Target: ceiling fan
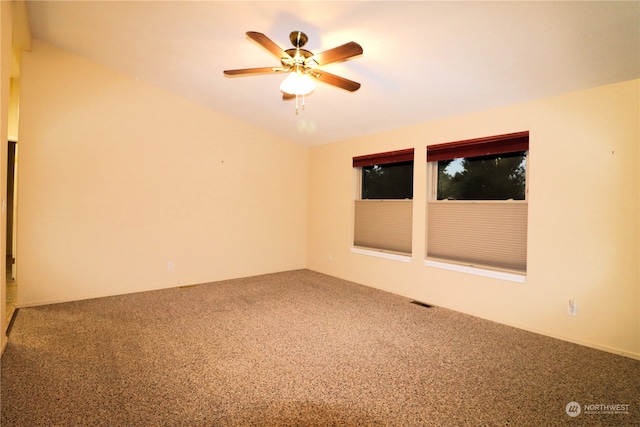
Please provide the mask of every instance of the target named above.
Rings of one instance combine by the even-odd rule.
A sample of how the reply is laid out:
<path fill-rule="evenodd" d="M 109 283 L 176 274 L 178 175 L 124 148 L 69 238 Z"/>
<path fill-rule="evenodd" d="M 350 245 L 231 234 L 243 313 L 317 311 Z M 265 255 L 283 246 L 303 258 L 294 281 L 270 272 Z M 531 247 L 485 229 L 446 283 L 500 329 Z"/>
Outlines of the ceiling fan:
<path fill-rule="evenodd" d="M 296 99 L 296 113 L 298 96 L 303 96 L 303 107 L 304 105 L 304 96 L 310 94 L 315 89 L 314 80 L 316 80 L 353 92 L 360 88 L 360 83 L 323 71 L 319 67 L 329 64 L 350 59 L 363 53 L 362 47 L 357 43 L 353 41 L 317 54 L 302 48 L 308 42 L 308 36 L 300 31 L 291 32 L 289 38 L 294 48 L 284 50 L 264 34 L 258 32 L 250 31 L 245 34 L 278 58 L 281 62 L 281 66 L 227 70 L 223 71 L 226 76 L 244 76 L 248 75 L 290 73 L 280 87 L 283 94 L 283 100 Z"/>

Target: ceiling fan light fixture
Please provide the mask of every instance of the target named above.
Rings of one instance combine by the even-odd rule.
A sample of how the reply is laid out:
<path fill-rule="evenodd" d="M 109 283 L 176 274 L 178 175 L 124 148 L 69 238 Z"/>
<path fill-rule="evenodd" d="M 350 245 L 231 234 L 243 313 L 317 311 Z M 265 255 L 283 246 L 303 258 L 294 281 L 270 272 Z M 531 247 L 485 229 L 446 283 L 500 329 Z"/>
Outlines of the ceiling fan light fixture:
<path fill-rule="evenodd" d="M 279 59 L 282 66 L 276 67 L 266 67 L 224 70 L 225 76 L 231 76 L 278 73 L 283 72 L 290 73 L 280 86 L 280 90 L 283 92 L 282 99 L 286 101 L 295 98 L 296 106 L 296 114 L 298 114 L 298 99 L 302 97 L 302 107 L 304 111 L 305 96 L 311 94 L 315 89 L 314 80 L 319 80 L 327 84 L 352 92 L 360 88 L 361 84 L 347 79 L 318 69 L 318 67 L 350 59 L 362 54 L 364 49 L 356 42 L 349 42 L 317 54 L 301 48 L 309 41 L 307 35 L 300 31 L 290 32 L 290 40 L 295 48 L 284 50 L 264 34 L 250 30 L 245 34 Z"/>
<path fill-rule="evenodd" d="M 289 94 L 294 95 L 304 96 L 309 94 L 315 90 L 315 85 L 312 78 L 307 74 L 299 71 L 295 71 L 290 73 L 287 77 L 282 83 L 280 87 L 281 91 Z"/>

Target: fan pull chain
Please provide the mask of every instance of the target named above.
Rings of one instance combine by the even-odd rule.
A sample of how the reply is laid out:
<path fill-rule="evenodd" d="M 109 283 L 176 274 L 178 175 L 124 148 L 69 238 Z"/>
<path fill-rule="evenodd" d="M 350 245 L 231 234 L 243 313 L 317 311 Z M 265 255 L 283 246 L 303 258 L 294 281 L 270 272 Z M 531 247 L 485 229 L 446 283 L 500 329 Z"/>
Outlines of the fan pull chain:
<path fill-rule="evenodd" d="M 299 111 L 299 107 L 298 100 L 299 96 L 300 95 L 296 94 L 296 115 L 298 115 Z M 303 93 L 302 98 L 302 109 L 304 112 L 305 106 L 305 96 Z"/>

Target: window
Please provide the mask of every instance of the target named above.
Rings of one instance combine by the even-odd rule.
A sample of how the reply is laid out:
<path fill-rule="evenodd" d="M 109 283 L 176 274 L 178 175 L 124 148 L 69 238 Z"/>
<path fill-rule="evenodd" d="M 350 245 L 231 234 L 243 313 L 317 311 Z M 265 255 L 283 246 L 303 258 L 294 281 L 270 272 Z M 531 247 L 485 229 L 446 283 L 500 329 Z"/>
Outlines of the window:
<path fill-rule="evenodd" d="M 526 272 L 527 230 L 527 216 L 528 212 L 526 179 L 529 138 L 528 131 L 519 133 L 427 146 L 427 160 L 429 164 L 431 193 L 428 204 L 427 243 L 427 259 L 450 261 L 467 265 L 520 272 Z"/>
<path fill-rule="evenodd" d="M 359 188 L 354 210 L 354 246 L 405 254 L 410 254 L 412 242 L 413 192 L 413 167 L 414 149 L 403 150 L 356 157 L 353 158 L 353 166 L 358 169 L 358 180 Z"/>
<path fill-rule="evenodd" d="M 381 165 L 377 164 L 362 167 L 361 180 L 361 199 L 413 199 L 413 161 L 401 162 Z"/>
<path fill-rule="evenodd" d="M 525 200 L 526 192 L 526 151 L 499 154 L 477 157 L 467 157 L 448 160 L 437 161 L 437 200 Z"/>

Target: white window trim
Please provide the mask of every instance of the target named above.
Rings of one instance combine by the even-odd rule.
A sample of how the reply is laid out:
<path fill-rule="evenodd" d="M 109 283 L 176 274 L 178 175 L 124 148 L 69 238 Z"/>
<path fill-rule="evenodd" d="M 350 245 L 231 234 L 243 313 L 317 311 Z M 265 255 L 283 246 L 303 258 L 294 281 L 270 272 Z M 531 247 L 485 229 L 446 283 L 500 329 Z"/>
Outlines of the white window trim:
<path fill-rule="evenodd" d="M 529 176 L 530 172 L 529 155 L 529 150 L 527 150 L 527 163 L 525 173 L 525 200 L 519 200 L 437 200 L 437 182 L 438 174 L 437 161 L 427 162 L 427 205 L 430 203 L 529 203 Z M 425 259 L 424 261 L 425 265 L 430 267 L 465 273 L 479 276 L 492 278 L 519 283 L 524 283 L 526 280 L 526 273 L 514 273 L 460 264 L 450 261 L 444 262 Z"/>
<path fill-rule="evenodd" d="M 411 256 L 392 253 L 390 252 L 385 252 L 381 250 L 366 249 L 357 247 L 351 247 L 350 249 L 351 253 L 353 253 L 370 256 L 392 260 L 404 262 L 411 262 L 412 258 Z"/>
<path fill-rule="evenodd" d="M 480 276 L 494 278 L 502 280 L 521 283 L 525 282 L 526 278 L 526 274 L 511 273 L 502 271 L 486 269 L 477 267 L 431 260 L 427 259 L 424 262 L 426 266 L 436 268 L 459 272 Z"/>
<path fill-rule="evenodd" d="M 405 255 L 406 251 L 395 253 L 384 249 L 368 248 L 365 246 L 352 246 L 349 250 L 353 253 L 398 261 L 410 263 L 412 259 L 412 254 Z M 354 184 L 353 188 L 354 192 L 353 196 L 355 202 L 380 202 L 391 203 L 409 201 L 413 202 L 415 198 L 405 199 L 362 199 L 363 167 L 354 167 L 355 186 Z M 351 235 L 354 236 L 355 226 L 354 221 L 352 221 Z M 355 207 L 352 211 L 352 218 L 354 217 Z M 353 240 L 351 244 L 356 244 Z M 414 181 L 415 179 L 415 170 L 414 172 Z M 415 166 L 415 158 L 414 161 L 414 168 Z"/>
<path fill-rule="evenodd" d="M 363 168 L 361 167 L 357 167 L 356 170 L 356 183 L 355 192 L 354 196 L 355 200 L 363 200 L 362 197 L 362 182 Z"/>

